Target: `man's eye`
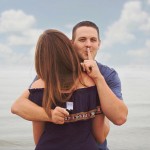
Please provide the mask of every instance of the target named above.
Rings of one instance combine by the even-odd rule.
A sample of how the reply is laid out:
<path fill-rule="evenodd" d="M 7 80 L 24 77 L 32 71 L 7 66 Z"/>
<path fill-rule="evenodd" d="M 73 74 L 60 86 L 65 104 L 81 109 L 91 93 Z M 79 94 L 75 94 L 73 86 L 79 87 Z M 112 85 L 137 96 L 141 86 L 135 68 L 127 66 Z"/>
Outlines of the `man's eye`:
<path fill-rule="evenodd" d="M 79 39 L 80 42 L 84 42 L 86 40 L 84 39 Z"/>
<path fill-rule="evenodd" d="M 96 39 L 91 39 L 91 42 L 96 42 L 98 40 Z"/>

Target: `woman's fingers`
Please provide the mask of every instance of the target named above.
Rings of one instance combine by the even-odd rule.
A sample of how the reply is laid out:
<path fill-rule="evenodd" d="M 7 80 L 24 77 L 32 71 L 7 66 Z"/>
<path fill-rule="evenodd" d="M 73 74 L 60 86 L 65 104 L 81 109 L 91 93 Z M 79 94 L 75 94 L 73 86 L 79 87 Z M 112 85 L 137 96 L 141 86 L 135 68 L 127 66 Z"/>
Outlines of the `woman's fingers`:
<path fill-rule="evenodd" d="M 66 110 L 66 109 L 60 107 L 56 107 L 53 111 L 52 109 L 52 122 L 56 124 L 64 124 L 64 121 L 65 117 L 69 115 L 69 114 Z"/>

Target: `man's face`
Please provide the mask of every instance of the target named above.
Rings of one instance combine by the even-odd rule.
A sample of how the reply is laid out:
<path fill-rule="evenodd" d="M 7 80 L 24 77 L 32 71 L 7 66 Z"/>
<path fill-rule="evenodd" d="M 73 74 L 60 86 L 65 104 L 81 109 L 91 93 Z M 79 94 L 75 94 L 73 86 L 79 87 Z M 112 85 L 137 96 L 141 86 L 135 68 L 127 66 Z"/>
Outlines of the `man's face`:
<path fill-rule="evenodd" d="M 100 41 L 98 37 L 98 34 L 96 29 L 92 27 L 82 26 L 84 27 L 80 27 L 76 30 L 75 35 L 74 41 L 72 41 L 73 45 L 75 49 L 78 54 L 78 55 L 81 60 L 82 61 L 88 59 L 87 50 L 87 48 L 89 48 L 92 56 L 93 58 L 94 59 L 97 53 L 97 49 L 98 50 L 100 45 Z"/>

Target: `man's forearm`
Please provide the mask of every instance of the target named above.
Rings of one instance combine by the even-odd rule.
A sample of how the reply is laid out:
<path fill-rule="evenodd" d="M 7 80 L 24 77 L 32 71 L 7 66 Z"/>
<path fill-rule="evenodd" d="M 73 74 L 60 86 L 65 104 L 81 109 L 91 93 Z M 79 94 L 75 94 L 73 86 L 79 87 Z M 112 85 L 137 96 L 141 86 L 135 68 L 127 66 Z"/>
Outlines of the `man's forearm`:
<path fill-rule="evenodd" d="M 47 114 L 43 108 L 35 104 L 26 98 L 22 97 L 18 98 L 12 106 L 11 108 L 11 112 L 27 120 L 32 121 L 50 121 L 50 120 Z"/>
<path fill-rule="evenodd" d="M 123 101 L 119 100 L 120 99 L 116 97 L 116 96 L 111 90 L 108 86 L 106 82 L 105 81 L 105 80 L 101 74 L 95 81 L 97 88 L 99 96 L 102 109 L 107 118 L 113 122 L 114 124 L 119 125 L 123 124 L 126 120 L 128 112 L 128 110 L 126 106 Z"/>
<path fill-rule="evenodd" d="M 93 124 L 92 130 L 93 128 L 93 133 L 96 140 L 98 142 L 102 144 L 105 140 L 108 134 L 110 129 L 109 120 L 102 114 L 100 115 L 96 115 L 95 119 L 94 117 L 92 124 Z"/>

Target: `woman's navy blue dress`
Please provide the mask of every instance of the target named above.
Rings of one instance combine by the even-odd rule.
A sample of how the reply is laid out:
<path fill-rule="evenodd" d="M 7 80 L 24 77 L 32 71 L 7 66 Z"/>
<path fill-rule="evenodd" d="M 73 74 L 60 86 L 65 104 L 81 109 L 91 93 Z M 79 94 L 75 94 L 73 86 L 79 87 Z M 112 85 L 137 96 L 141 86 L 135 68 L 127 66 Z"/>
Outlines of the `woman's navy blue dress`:
<path fill-rule="evenodd" d="M 62 125 L 55 124 L 50 122 L 46 122 L 45 128 L 43 134 L 42 134 L 38 143 L 36 146 L 35 150 L 87 150 L 98 150 L 98 146 L 92 134 L 92 119 L 95 115 L 96 109 L 98 105 L 99 107 L 99 99 L 96 86 L 92 86 L 85 88 L 77 89 L 73 94 L 69 101 L 74 103 L 73 104 L 73 110 L 71 113 L 70 117 L 67 118 L 65 123 Z M 38 88 L 40 89 L 29 89 L 30 95 L 29 94 L 29 99 L 40 106 L 42 106 L 42 100 L 44 89 L 42 88 Z M 64 103 L 60 106 L 66 108 L 66 103 Z"/>

